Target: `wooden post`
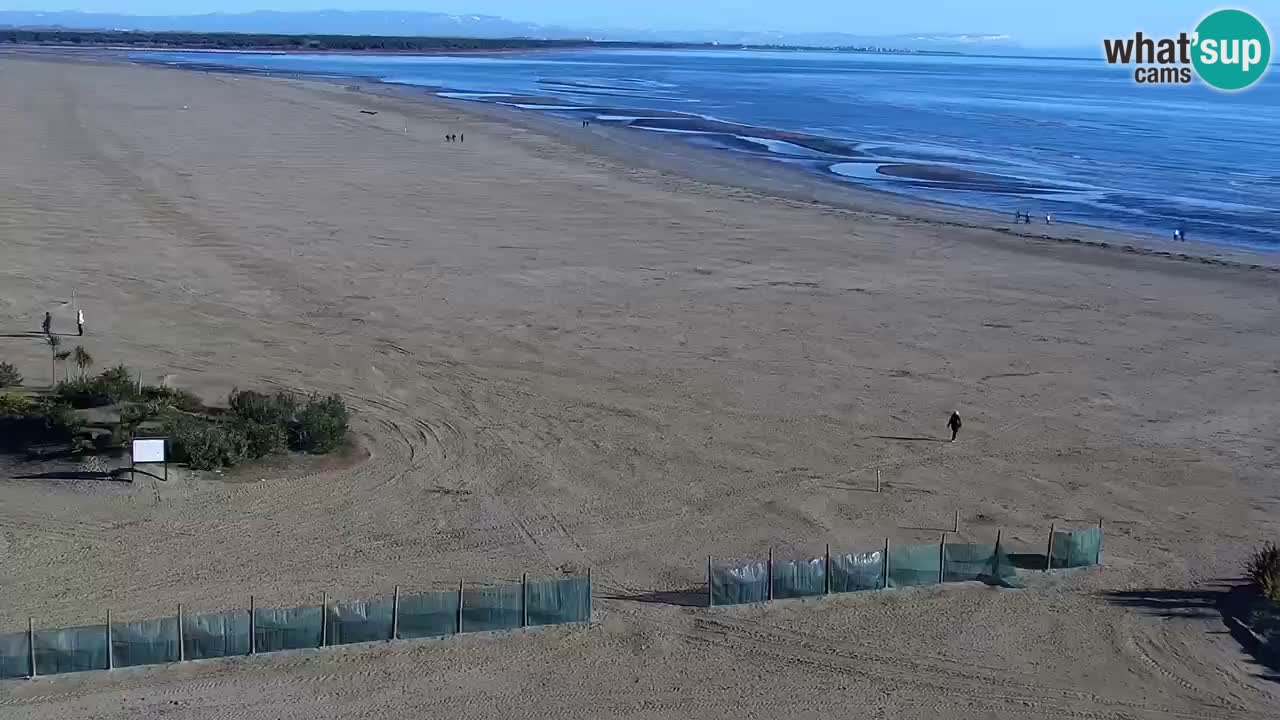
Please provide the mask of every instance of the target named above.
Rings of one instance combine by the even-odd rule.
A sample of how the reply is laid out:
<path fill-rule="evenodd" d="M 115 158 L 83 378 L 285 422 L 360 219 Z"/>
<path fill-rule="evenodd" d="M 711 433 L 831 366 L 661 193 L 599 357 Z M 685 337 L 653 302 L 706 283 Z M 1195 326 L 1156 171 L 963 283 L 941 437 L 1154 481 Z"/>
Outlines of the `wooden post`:
<path fill-rule="evenodd" d="M 252 594 L 250 597 L 249 612 L 249 655 L 256 655 L 256 613 L 255 598 Z"/>
<path fill-rule="evenodd" d="M 390 638 L 392 640 L 398 639 L 399 606 L 400 604 L 400 589 L 398 584 L 394 588 L 392 611 L 392 624 Z"/>
<path fill-rule="evenodd" d="M 328 604 L 327 591 L 322 593 L 321 616 L 320 614 L 321 627 L 320 642 L 319 647 L 325 647 L 327 644 L 327 624 L 327 612 Z"/>
<path fill-rule="evenodd" d="M 768 558 L 767 577 L 767 600 L 771 602 L 773 599 L 774 594 L 773 587 L 773 550 L 770 546 Z"/>
<path fill-rule="evenodd" d="M 528 627 L 528 597 L 527 574 L 523 572 L 521 582 L 521 627 L 524 628 Z"/>
<path fill-rule="evenodd" d="M 463 631 L 463 615 L 464 593 L 464 580 L 460 580 L 458 587 L 458 606 L 456 622 L 456 633 L 460 635 Z"/>
<path fill-rule="evenodd" d="M 112 634 L 111 623 L 111 613 L 107 608 L 105 621 L 106 649 L 106 670 L 113 670 Z"/>
<path fill-rule="evenodd" d="M 1103 520 L 1100 516 L 1098 526 L 1099 532 L 1098 545 L 1095 557 L 1095 565 L 1100 565 L 1100 559 L 1102 546 L 1103 532 Z"/>
<path fill-rule="evenodd" d="M 994 569 L 996 579 L 1001 578 L 1001 563 L 1002 527 L 996 531 L 997 533 L 994 552 L 995 556 L 994 561 Z"/>
<path fill-rule="evenodd" d="M 182 606 L 179 602 L 177 609 L 176 628 L 178 648 L 178 658 L 179 662 L 185 661 L 185 651 L 183 639 L 183 613 Z"/>
<path fill-rule="evenodd" d="M 592 568 L 588 566 L 587 571 L 588 593 L 588 623 L 593 612 L 593 595 L 592 572 Z"/>
<path fill-rule="evenodd" d="M 953 529 L 953 533 L 959 534 L 959 526 L 960 514 L 958 510 L 955 511 Z"/>
<path fill-rule="evenodd" d="M 712 578 L 712 567 L 713 561 L 711 555 L 708 555 L 707 566 L 707 595 L 708 607 L 714 607 L 714 600 Z"/>
<path fill-rule="evenodd" d="M 881 474 L 881 470 L 877 468 L 876 473 L 876 492 L 879 493 L 882 491 Z"/>
<path fill-rule="evenodd" d="M 940 583 L 945 582 L 946 558 L 946 550 L 948 542 L 948 537 L 949 533 L 943 531 L 940 543 L 940 558 L 939 581 Z"/>
<path fill-rule="evenodd" d="M 882 561 L 882 578 L 881 589 L 888 589 L 889 569 L 890 539 L 886 537 L 884 544 L 884 547 Z"/>
<path fill-rule="evenodd" d="M 37 674 L 36 654 L 34 640 L 34 627 L 33 618 L 29 616 L 28 621 L 29 658 L 30 670 L 30 677 L 35 678 Z"/>
<path fill-rule="evenodd" d="M 827 542 L 825 553 L 824 576 L 824 594 L 830 594 L 830 570 L 831 566 L 830 555 L 830 546 Z"/>
<path fill-rule="evenodd" d="M 1051 523 L 1051 527 L 1047 546 L 1046 571 L 1051 570 L 1052 568 L 1053 558 L 1054 540 L 1056 525 Z"/>

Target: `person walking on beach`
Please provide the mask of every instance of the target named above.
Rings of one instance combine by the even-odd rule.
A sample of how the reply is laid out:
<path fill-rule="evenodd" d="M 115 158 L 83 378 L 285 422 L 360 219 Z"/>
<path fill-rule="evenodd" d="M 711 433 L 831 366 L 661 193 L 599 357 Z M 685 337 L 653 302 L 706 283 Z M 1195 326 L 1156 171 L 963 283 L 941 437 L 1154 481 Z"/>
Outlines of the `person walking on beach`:
<path fill-rule="evenodd" d="M 1045 218 L 1046 220 L 1046 225 L 1051 225 L 1053 221 L 1053 216 L 1050 214 L 1046 214 Z"/>
<path fill-rule="evenodd" d="M 464 143 L 465 141 L 465 134 L 459 134 L 458 138 L 460 143 Z"/>
<path fill-rule="evenodd" d="M 82 309 L 77 309 L 77 329 L 79 337 L 84 335 L 84 317 Z"/>
<path fill-rule="evenodd" d="M 959 431 L 963 425 L 959 414 L 957 410 L 954 409 L 946 426 L 951 430 L 952 434 L 950 442 L 955 442 Z"/>
<path fill-rule="evenodd" d="M 45 335 L 51 335 L 51 326 L 52 320 L 50 312 L 46 311 L 42 324 L 42 329 Z"/>

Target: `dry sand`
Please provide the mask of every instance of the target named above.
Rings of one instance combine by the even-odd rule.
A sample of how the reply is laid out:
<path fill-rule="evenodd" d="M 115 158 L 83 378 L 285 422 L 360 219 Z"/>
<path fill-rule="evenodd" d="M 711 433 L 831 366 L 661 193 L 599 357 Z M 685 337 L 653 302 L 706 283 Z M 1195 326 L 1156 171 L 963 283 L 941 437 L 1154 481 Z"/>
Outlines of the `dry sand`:
<path fill-rule="evenodd" d="M 31 480 L 0 481 L 0 630 L 95 621 L 108 606 L 120 618 L 154 617 L 174 610 L 293 603 L 484 580 L 593 568 L 598 596 L 593 625 L 500 636 L 392 644 L 0 683 L 0 718 L 814 717 L 945 718 L 1256 718 L 1280 714 L 1280 687 L 1243 651 L 1214 608 L 1218 579 L 1237 577 L 1246 550 L 1276 532 L 1277 426 L 1280 422 L 1280 275 L 1019 237 L 1003 229 L 869 210 L 798 201 L 619 162 L 631 140 L 592 134 L 591 141 L 439 102 L 380 97 L 315 83 L 122 66 L 37 62 L 3 55 L 0 69 L 0 332 L 26 332 L 53 306 L 56 330 L 70 328 L 73 292 L 86 308 L 91 352 L 219 398 L 232 388 L 271 385 L 346 395 L 370 458 L 353 469 L 302 476 L 91 485 Z M 956 586 L 715 611 L 625 598 L 699 588 L 707 558 L 809 552 L 936 539 L 958 509 L 965 539 L 1041 543 L 1049 524 L 1108 522 L 1105 570 L 1035 581 L 1027 592 Z M 39 383 L 49 357 L 37 338 L 0 338 L 0 353 Z M 959 444 L 935 443 L 953 406 L 967 418 Z M 881 469 L 889 491 L 866 492 Z M 1144 591 L 1124 603 L 1112 591 Z M 465 131 L 465 146 L 441 139 Z"/>

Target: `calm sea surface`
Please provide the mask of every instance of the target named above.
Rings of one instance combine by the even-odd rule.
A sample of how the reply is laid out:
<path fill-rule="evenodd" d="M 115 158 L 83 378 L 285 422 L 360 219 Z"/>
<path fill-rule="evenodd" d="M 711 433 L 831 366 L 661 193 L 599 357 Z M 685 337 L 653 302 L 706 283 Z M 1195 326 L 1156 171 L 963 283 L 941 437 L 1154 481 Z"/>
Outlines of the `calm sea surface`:
<path fill-rule="evenodd" d="M 1096 60 L 1072 60 L 783 52 L 595 50 L 494 56 L 441 57 L 142 52 L 134 58 L 154 62 L 226 66 L 245 70 L 355 76 L 429 87 L 446 96 L 516 105 L 533 111 L 635 127 L 637 132 L 666 133 L 673 138 L 808 168 L 831 179 L 948 203 L 1008 211 L 1023 210 L 1091 224 L 1170 235 L 1179 225 L 1194 239 L 1280 250 L 1280 80 L 1275 72 L 1248 91 L 1226 95 L 1201 86 L 1140 86 L 1127 71 Z"/>

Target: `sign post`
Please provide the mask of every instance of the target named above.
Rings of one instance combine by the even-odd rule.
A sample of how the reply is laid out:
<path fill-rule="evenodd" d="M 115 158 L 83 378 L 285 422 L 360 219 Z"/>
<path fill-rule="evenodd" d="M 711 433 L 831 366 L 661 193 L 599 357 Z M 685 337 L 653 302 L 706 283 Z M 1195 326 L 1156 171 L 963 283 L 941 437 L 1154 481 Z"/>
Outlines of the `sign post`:
<path fill-rule="evenodd" d="M 131 447 L 131 477 L 138 463 L 160 463 L 164 465 L 163 478 L 167 482 L 167 457 L 166 452 L 167 438 L 151 438 L 137 437 L 132 440 Z"/>

